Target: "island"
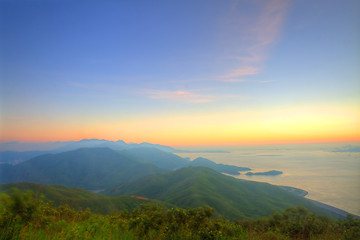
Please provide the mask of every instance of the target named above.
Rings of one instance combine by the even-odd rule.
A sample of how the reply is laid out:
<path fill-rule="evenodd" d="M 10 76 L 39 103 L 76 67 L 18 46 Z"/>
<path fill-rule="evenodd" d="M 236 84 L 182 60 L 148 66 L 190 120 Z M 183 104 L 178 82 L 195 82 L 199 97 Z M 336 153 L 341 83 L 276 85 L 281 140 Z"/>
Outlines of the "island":
<path fill-rule="evenodd" d="M 282 171 L 272 170 L 270 171 L 262 172 L 258 172 L 252 173 L 254 172 L 248 172 L 244 175 L 250 176 L 254 176 L 252 175 L 259 176 L 274 176 L 283 174 L 283 172 Z"/>
<path fill-rule="evenodd" d="M 218 164 L 208 159 L 200 157 L 199 157 L 189 162 L 189 165 L 192 166 L 201 166 L 210 168 L 215 170 L 219 172 L 226 173 L 232 175 L 240 175 L 239 171 L 249 171 L 252 169 L 245 167 L 240 167 L 232 165 L 220 164 Z"/>

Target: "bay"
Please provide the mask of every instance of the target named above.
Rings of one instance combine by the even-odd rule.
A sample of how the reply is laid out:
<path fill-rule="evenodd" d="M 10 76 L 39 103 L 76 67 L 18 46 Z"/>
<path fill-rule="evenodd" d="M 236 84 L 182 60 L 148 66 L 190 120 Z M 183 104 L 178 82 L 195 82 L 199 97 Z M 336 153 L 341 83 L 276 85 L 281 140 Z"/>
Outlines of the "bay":
<path fill-rule="evenodd" d="M 276 185 L 282 185 L 296 187 L 308 191 L 307 198 L 322 202 L 329 205 L 342 209 L 353 214 L 360 215 L 360 154 L 356 147 L 360 145 L 359 141 L 354 143 L 301 144 L 267 145 L 231 146 L 207 146 L 185 147 L 176 147 L 179 149 L 194 151 L 189 153 L 176 153 L 182 157 L 187 157 L 192 160 L 198 157 L 205 157 L 217 163 L 229 164 L 238 166 L 251 168 L 253 172 L 260 172 L 272 170 L 278 170 L 283 172 L 283 175 L 273 176 L 248 176 L 243 172 L 236 178 L 270 183 Z M 215 150 L 228 151 L 228 153 L 202 152 L 203 151 L 217 151 Z"/>

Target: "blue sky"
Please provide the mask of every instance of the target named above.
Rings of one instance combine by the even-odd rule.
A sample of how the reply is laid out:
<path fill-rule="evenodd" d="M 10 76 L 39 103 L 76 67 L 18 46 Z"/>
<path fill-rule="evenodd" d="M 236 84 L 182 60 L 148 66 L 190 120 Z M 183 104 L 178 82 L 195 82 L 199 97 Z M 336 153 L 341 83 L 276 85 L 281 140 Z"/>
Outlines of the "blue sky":
<path fill-rule="evenodd" d="M 272 130 L 263 136 L 257 132 L 252 133 L 258 137 L 258 141 L 333 140 L 359 139 L 360 93 L 360 2 L 351 0 L 307 1 L 264 0 L 224 1 L 50 1 L 2 1 L 1 5 L 1 117 L 2 141 L 18 140 L 24 141 L 73 140 L 87 138 L 123 139 L 136 142 L 145 141 L 175 144 L 187 144 L 185 134 L 210 134 L 191 143 L 224 143 L 257 142 L 256 138 L 243 138 L 244 134 L 253 134 L 240 127 L 232 136 L 229 132 L 218 138 L 219 132 L 212 132 L 218 125 L 236 127 L 234 116 L 242 120 L 238 124 L 255 128 L 249 123 L 253 122 Z M 340 115 L 344 117 L 324 126 L 317 135 L 312 132 L 316 126 L 299 126 L 306 134 L 290 130 L 275 129 L 283 124 L 296 127 L 295 117 L 303 117 L 308 125 L 312 121 L 331 121 Z M 268 118 L 271 111 L 275 114 L 266 124 L 261 118 Z M 196 131 L 203 121 L 207 127 L 200 132 Z M 343 134 L 332 131 L 337 126 Z M 292 118 L 284 123 L 284 116 Z"/>

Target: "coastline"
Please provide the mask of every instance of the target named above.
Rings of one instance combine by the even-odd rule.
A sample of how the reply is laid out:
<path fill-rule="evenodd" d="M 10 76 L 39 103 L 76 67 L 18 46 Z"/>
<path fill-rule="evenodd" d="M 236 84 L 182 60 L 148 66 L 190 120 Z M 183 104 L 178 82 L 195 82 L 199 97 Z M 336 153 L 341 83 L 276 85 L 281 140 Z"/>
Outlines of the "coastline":
<path fill-rule="evenodd" d="M 287 186 L 278 186 L 285 190 L 289 192 L 293 193 L 297 195 L 305 198 L 312 202 L 312 203 L 318 207 L 322 208 L 330 212 L 331 212 L 339 218 L 345 218 L 349 215 L 353 216 L 355 218 L 360 219 L 360 216 L 353 214 L 341 209 L 324 203 L 306 197 L 308 194 L 309 193 L 305 190 L 293 187 Z"/>
<path fill-rule="evenodd" d="M 246 146 L 214 146 L 204 147 L 201 149 L 218 149 L 231 151 L 231 154 L 219 154 L 203 153 L 201 156 L 217 163 L 239 166 L 243 166 L 250 167 L 255 172 L 263 172 L 273 169 L 277 169 L 285 173 L 276 177 L 260 176 L 248 176 L 244 173 L 234 177 L 245 180 L 264 182 L 279 186 L 292 186 L 307 190 L 309 190 L 309 194 L 305 197 L 326 203 L 341 209 L 351 214 L 360 216 L 359 207 L 359 170 L 359 153 L 355 152 L 332 152 L 336 149 L 340 149 L 344 147 L 343 143 L 307 145 L 302 144 L 286 145 Z M 193 159 L 200 156 L 197 154 L 187 153 L 179 153 L 180 157 L 186 157 Z M 195 148 L 189 148 L 189 150 L 198 150 Z M 356 147 L 360 144 L 356 142 Z"/>
<path fill-rule="evenodd" d="M 313 203 L 313 204 L 319 207 L 329 211 L 340 217 L 338 218 L 345 218 L 349 215 L 350 215 L 357 219 L 360 219 L 360 216 L 350 213 L 346 211 L 332 206 L 315 200 L 309 198 L 305 198 L 309 200 Z"/>
<path fill-rule="evenodd" d="M 332 213 L 339 218 L 343 219 L 347 218 L 348 215 L 350 215 L 357 219 L 360 219 L 360 216 L 346 211 L 336 207 L 314 200 L 307 197 L 306 196 L 308 195 L 308 191 L 298 188 L 289 186 L 277 185 L 275 185 L 281 188 L 298 196 L 305 198 L 310 201 L 315 205 Z M 222 173 L 222 174 L 236 178 L 236 176 L 231 174 Z M 253 180 L 247 180 L 243 179 L 243 180 L 248 181 L 255 181 Z"/>

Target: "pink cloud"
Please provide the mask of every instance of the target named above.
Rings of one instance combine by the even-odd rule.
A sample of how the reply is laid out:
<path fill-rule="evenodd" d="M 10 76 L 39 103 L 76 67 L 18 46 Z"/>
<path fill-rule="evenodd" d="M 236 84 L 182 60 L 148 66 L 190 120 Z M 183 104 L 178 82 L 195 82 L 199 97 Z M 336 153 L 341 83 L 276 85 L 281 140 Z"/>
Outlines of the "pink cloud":
<path fill-rule="evenodd" d="M 179 101 L 195 103 L 205 103 L 214 101 L 214 99 L 210 96 L 198 94 L 192 93 L 194 92 L 184 91 L 178 91 L 158 90 L 150 90 L 145 93 L 152 99 L 163 99 L 175 101 Z"/>
<path fill-rule="evenodd" d="M 215 96 L 213 95 L 208 95 L 195 93 L 195 91 L 178 91 L 158 90 L 148 90 L 144 93 L 148 95 L 148 97 L 152 99 L 165 100 L 184 102 L 193 103 L 207 103 L 231 98 L 232 99 L 247 100 L 250 98 L 247 96 L 243 96 L 227 94 L 223 95 L 220 94 Z"/>
<path fill-rule="evenodd" d="M 263 80 L 258 82 L 262 83 L 271 83 L 276 81 L 273 80 Z"/>
<path fill-rule="evenodd" d="M 232 31 L 238 31 L 240 36 L 238 40 L 238 49 L 233 49 L 234 54 L 228 57 L 235 60 L 237 65 L 234 69 L 227 71 L 229 72 L 220 77 L 221 79 L 232 78 L 240 78 L 246 75 L 255 75 L 261 72 L 262 69 L 268 56 L 268 53 L 272 45 L 279 39 L 281 32 L 289 7 L 290 0 L 255 0 L 254 3 L 258 9 L 259 14 L 255 17 L 250 19 L 245 19 L 248 24 L 243 25 L 244 20 L 242 16 L 237 12 L 241 10 L 241 4 L 235 4 L 231 12 L 232 12 L 229 23 L 235 25 L 228 28 Z"/>
<path fill-rule="evenodd" d="M 242 79 L 230 78 L 226 78 L 222 81 L 225 82 L 234 82 L 232 83 L 237 82 L 246 82 L 250 81 L 246 79 Z"/>
<path fill-rule="evenodd" d="M 221 78 L 226 79 L 244 76 L 249 75 L 254 75 L 258 73 L 259 72 L 259 68 L 254 67 L 250 66 L 244 66 L 244 67 L 237 69 L 236 69 L 229 73 L 223 76 L 221 76 Z M 234 79 L 233 80 L 234 82 Z"/>

